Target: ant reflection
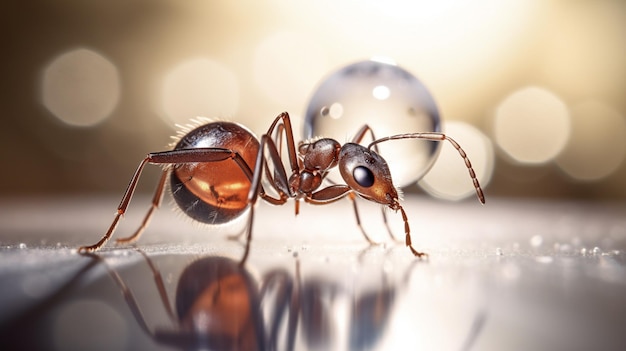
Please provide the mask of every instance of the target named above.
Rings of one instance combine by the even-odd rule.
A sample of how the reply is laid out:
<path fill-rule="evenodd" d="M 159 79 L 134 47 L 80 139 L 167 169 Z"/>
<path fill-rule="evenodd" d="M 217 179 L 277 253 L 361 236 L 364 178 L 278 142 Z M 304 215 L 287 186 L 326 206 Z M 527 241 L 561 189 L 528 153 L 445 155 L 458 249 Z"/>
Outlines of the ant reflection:
<path fill-rule="evenodd" d="M 298 324 L 302 323 L 303 340 L 309 348 L 316 349 L 328 345 L 337 337 L 333 333 L 334 323 L 329 305 L 342 291 L 338 285 L 322 279 L 312 279 L 301 283 L 299 261 L 295 259 L 293 275 L 284 269 L 273 269 L 264 274 L 259 285 L 253 278 L 238 262 L 229 258 L 213 256 L 201 258 L 187 266 L 178 279 L 175 302 L 176 317 L 170 304 L 160 272 L 149 257 L 138 249 L 154 274 L 156 286 L 166 311 L 176 326 L 175 330 L 151 329 L 146 321 L 134 296 L 120 275 L 112 268 L 107 265 L 104 257 L 93 254 L 88 254 L 106 265 L 109 272 L 122 291 L 128 305 L 141 327 L 157 342 L 184 349 L 249 350 L 276 350 L 279 346 L 293 351 Z M 355 298 L 350 335 L 350 349 L 362 349 L 374 344 L 381 335 L 393 305 L 395 291 L 384 280 L 381 289 Z M 278 338 L 281 331 L 286 332 L 283 338 Z"/>
<path fill-rule="evenodd" d="M 404 288 L 414 264 L 408 267 L 399 286 L 393 286 L 382 269 L 380 283 L 362 294 L 347 288 L 337 281 L 319 277 L 301 279 L 299 259 L 295 258 L 293 272 L 283 269 L 273 269 L 262 275 L 258 282 L 238 261 L 225 257 L 211 256 L 198 259 L 186 267 L 178 279 L 175 300 L 175 314 L 170 304 L 161 274 L 149 256 L 137 249 L 144 258 L 154 275 L 155 283 L 165 310 L 174 324 L 174 328 L 151 328 L 142 313 L 137 300 L 117 271 L 106 263 L 106 258 L 95 254 L 85 254 L 105 264 L 109 273 L 121 290 L 130 309 L 141 328 L 158 343 L 181 349 L 224 350 L 295 350 L 297 332 L 302 333 L 297 345 L 303 345 L 305 349 L 327 350 L 339 347 L 342 340 L 349 350 L 373 349 L 384 334 L 390 319 L 399 288 Z M 347 329 L 338 328 L 340 313 L 349 319 Z M 481 325 L 474 326 L 474 337 L 480 333 Z M 463 349 L 470 349 L 471 339 Z"/>

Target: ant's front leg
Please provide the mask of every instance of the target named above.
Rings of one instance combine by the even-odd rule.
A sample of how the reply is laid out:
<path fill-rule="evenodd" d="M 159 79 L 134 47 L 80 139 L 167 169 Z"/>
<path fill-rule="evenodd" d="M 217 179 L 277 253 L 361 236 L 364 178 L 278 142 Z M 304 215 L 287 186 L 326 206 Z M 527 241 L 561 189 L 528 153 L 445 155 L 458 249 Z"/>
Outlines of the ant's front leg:
<path fill-rule="evenodd" d="M 356 221 L 359 228 L 365 239 L 372 245 L 377 245 L 378 243 L 371 239 L 365 230 L 361 222 L 359 211 L 356 202 L 356 195 L 352 192 L 351 188 L 346 185 L 341 185 L 337 184 L 335 185 L 331 185 L 315 192 L 305 199 L 305 202 L 316 205 L 321 205 L 328 204 L 341 199 L 347 196 L 352 202 Z"/>

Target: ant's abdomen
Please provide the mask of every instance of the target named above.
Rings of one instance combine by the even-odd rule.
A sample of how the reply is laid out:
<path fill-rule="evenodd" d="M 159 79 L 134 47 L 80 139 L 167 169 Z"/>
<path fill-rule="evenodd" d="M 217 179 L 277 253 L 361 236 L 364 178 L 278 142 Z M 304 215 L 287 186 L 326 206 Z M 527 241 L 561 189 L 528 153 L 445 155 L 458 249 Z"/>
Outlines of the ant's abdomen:
<path fill-rule="evenodd" d="M 241 168 L 233 159 L 229 158 L 222 161 L 210 162 L 175 164 L 170 174 L 170 184 L 173 197 L 177 204 L 188 216 L 203 223 L 216 224 L 229 222 L 246 211 L 248 203 L 247 199 L 250 186 L 250 181 Z M 252 133 L 239 124 L 227 122 L 214 122 L 200 126 L 186 134 L 176 145 L 174 149 L 201 148 L 217 148 L 231 150 L 241 155 L 251 170 L 254 170 L 255 162 L 259 147 L 259 142 Z"/>

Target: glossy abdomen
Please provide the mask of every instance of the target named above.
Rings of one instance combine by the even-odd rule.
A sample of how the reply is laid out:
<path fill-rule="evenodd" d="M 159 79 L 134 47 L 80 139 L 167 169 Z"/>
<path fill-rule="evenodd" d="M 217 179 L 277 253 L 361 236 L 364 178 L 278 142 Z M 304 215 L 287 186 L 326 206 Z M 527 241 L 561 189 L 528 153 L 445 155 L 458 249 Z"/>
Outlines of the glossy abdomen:
<path fill-rule="evenodd" d="M 234 160 L 230 158 L 222 161 L 176 164 L 171 171 L 170 182 L 173 197 L 180 208 L 190 217 L 203 223 L 216 224 L 229 222 L 243 213 L 247 207 L 247 198 L 250 187 L 250 181 L 241 168 Z M 200 126 L 188 133 L 176 144 L 175 149 L 200 148 L 213 148 L 228 149 L 239 153 L 252 171 L 254 169 L 255 161 L 259 148 L 259 143 L 253 134 L 242 126 L 232 122 L 214 122 Z"/>

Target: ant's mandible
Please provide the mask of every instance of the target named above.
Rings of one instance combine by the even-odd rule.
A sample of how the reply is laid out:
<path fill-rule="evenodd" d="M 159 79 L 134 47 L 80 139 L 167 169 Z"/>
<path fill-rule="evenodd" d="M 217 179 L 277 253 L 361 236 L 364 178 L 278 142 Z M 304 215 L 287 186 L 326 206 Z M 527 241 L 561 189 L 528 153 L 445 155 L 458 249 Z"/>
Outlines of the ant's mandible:
<path fill-rule="evenodd" d="M 228 122 L 213 122 L 198 126 L 181 137 L 172 150 L 150 153 L 141 161 L 130 182 L 119 205 L 114 220 L 105 235 L 94 245 L 79 247 L 79 252 L 93 252 L 99 250 L 111 237 L 130 202 L 143 169 L 147 163 L 165 165 L 152 201 L 152 205 L 139 228 L 130 237 L 117 239 L 117 243 L 130 243 L 136 241 L 146 227 L 154 211 L 160 205 L 166 184 L 169 180 L 172 195 L 178 206 L 190 217 L 204 223 L 217 224 L 229 222 L 250 209 L 247 225 L 245 249 L 241 262 L 243 266 L 249 254 L 255 205 L 259 197 L 272 204 L 282 205 L 290 198 L 295 199 L 297 215 L 300 200 L 313 204 L 327 204 L 346 197 L 352 200 L 358 226 L 369 243 L 373 243 L 361 225 L 355 195 L 400 211 L 404 224 L 405 244 L 416 257 L 427 256 L 412 246 L 408 218 L 401 204 L 386 161 L 378 154 L 376 145 L 386 141 L 404 139 L 420 139 L 450 142 L 464 160 L 481 204 L 486 201 L 469 159 L 459 144 L 445 134 L 432 132 L 402 134 L 376 139 L 366 147 L 359 144 L 368 132 L 373 136 L 373 132 L 367 124 L 361 128 L 352 141 L 343 145 L 333 139 L 323 138 L 295 144 L 289 113 L 284 112 L 277 116 L 266 133 L 258 141 L 249 130 L 239 124 Z M 322 187 L 323 182 L 330 170 L 337 166 L 346 184 L 332 184 Z M 284 134 L 291 172 L 289 176 L 282 160 L 280 148 Z M 267 194 L 261 179 L 265 175 L 268 185 L 274 189 L 274 194 Z M 391 237 L 393 237 L 383 210 L 383 218 Z"/>

